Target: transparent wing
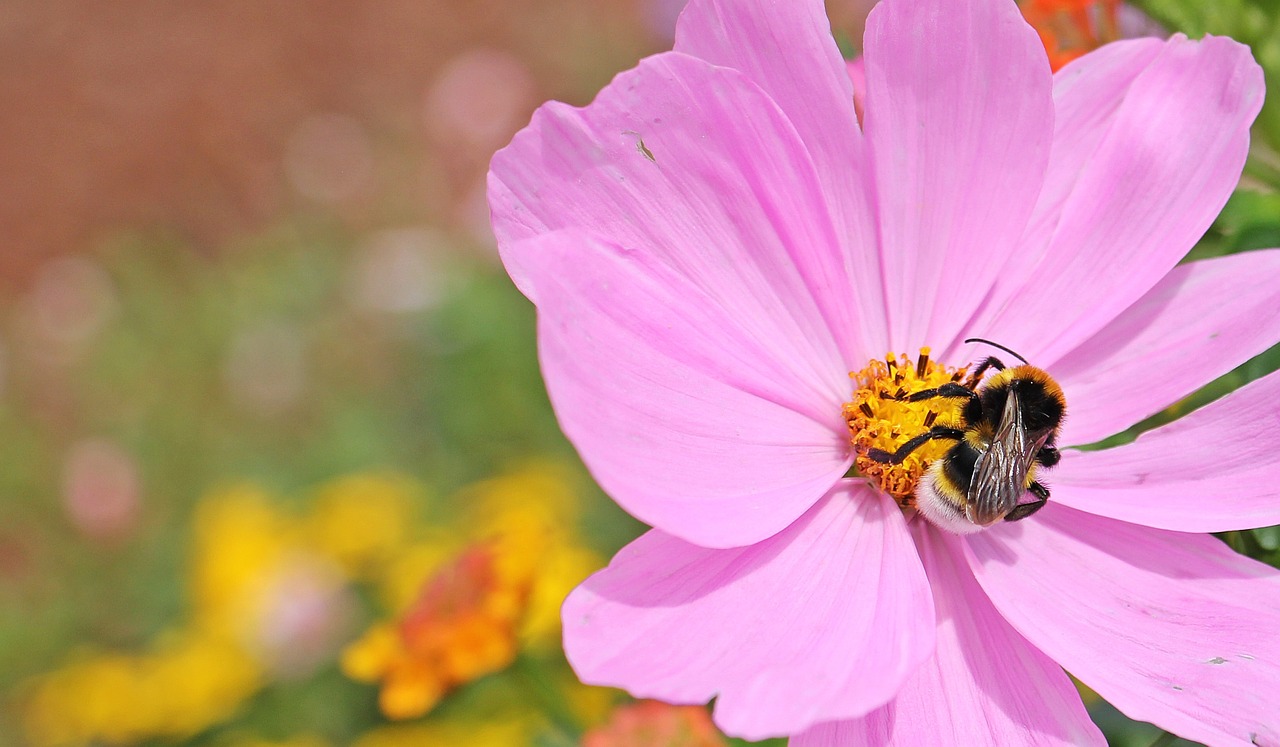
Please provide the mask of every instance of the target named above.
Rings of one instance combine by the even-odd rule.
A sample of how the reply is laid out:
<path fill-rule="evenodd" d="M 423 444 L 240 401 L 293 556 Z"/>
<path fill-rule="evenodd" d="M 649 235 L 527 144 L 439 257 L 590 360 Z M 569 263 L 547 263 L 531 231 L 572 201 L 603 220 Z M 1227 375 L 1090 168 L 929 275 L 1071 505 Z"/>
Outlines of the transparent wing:
<path fill-rule="evenodd" d="M 1018 500 L 1025 491 L 1026 481 L 1038 445 L 1030 438 L 1024 422 L 1016 390 L 1009 389 L 1003 413 L 988 450 L 976 461 L 974 474 L 969 490 L 969 519 L 978 525 L 987 525 L 1002 518 L 1017 505 Z"/>

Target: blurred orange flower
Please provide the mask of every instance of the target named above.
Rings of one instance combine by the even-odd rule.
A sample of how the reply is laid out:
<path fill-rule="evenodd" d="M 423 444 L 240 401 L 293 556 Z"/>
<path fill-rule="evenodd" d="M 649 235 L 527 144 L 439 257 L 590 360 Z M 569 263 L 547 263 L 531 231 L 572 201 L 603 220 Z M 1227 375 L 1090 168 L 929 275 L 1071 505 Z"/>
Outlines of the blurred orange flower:
<path fill-rule="evenodd" d="M 618 708 L 607 723 L 585 734 L 582 741 L 582 747 L 724 747 L 726 741 L 715 728 L 706 709 L 699 706 L 675 706 L 655 701 L 643 701 Z"/>
<path fill-rule="evenodd" d="M 395 623 L 375 626 L 345 651 L 341 665 L 348 676 L 361 681 L 381 681 L 380 707 L 389 718 L 400 719 L 417 717 L 431 710 L 449 689 L 509 666 L 515 659 L 519 627 L 528 602 L 533 572 L 514 578 L 499 573 L 495 548 L 481 543 L 466 549 L 426 581 L 416 602 Z"/>
<path fill-rule="evenodd" d="M 498 477 L 471 484 L 451 497 L 450 504 L 464 507 L 455 526 L 441 526 L 399 549 L 384 567 L 381 582 L 383 600 L 393 612 L 392 619 L 375 625 L 347 648 L 342 657 L 342 670 L 354 680 L 381 683 L 380 708 L 389 719 L 407 719 L 427 714 L 453 688 L 511 666 L 520 650 L 543 652 L 559 646 L 559 608 L 566 594 L 602 563 L 597 554 L 579 544 L 575 531 L 578 509 L 578 486 L 572 474 L 556 463 L 536 461 Z"/>
<path fill-rule="evenodd" d="M 1021 0 L 1019 5 L 1025 18 L 1038 32 L 1048 53 L 1051 66 L 1055 71 L 1080 56 L 1107 43 L 1121 38 L 1118 15 L 1122 0 Z"/>

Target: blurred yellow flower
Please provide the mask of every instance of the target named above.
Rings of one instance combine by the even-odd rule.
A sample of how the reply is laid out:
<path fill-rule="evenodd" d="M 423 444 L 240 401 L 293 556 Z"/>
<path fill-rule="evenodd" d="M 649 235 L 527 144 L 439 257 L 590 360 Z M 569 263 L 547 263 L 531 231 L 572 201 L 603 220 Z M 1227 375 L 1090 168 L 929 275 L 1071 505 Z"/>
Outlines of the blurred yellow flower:
<path fill-rule="evenodd" d="M 230 637 L 240 637 L 245 620 L 254 618 L 265 594 L 267 582 L 265 571 L 278 565 L 293 546 L 290 518 L 278 509 L 279 498 L 252 484 L 239 484 L 214 491 L 203 499 L 196 509 L 191 557 L 190 586 L 195 617 L 201 626 L 212 632 Z"/>
<path fill-rule="evenodd" d="M 351 577 L 364 577 L 400 549 L 407 538 L 412 525 L 415 501 L 422 491 L 420 486 L 409 477 L 392 473 L 361 473 L 336 479 L 320 488 L 304 525 L 304 531 L 311 546 L 336 560 Z"/>
<path fill-rule="evenodd" d="M 544 531 L 570 534 L 581 507 L 579 481 L 573 472 L 563 465 L 549 460 L 530 460 L 503 475 L 477 482 L 460 490 L 451 501 L 463 515 L 464 521 L 484 534 L 505 529 L 517 517 L 531 525 L 542 527 Z"/>
<path fill-rule="evenodd" d="M 261 685 L 261 672 L 255 661 L 239 648 L 214 637 L 186 631 L 161 640 L 153 652 L 141 655 L 97 654 L 78 659 L 31 682 L 23 717 L 31 743 L 45 747 L 58 747 L 96 743 L 128 743 L 156 737 L 187 737 L 228 718 Z"/>
<path fill-rule="evenodd" d="M 298 527 L 310 525 L 307 520 L 330 511 L 333 503 L 321 501 L 316 512 L 304 516 L 302 520 L 281 508 L 279 499 L 254 485 L 242 484 L 213 491 L 201 501 L 195 514 L 191 561 L 192 626 L 241 646 L 274 674 L 288 677 L 304 674 L 335 653 L 347 625 L 351 603 L 341 559 L 311 541 L 312 536 Z"/>
<path fill-rule="evenodd" d="M 532 586 L 527 611 L 519 632 L 520 640 L 525 647 L 540 650 L 557 650 L 560 646 L 560 609 L 566 596 L 590 574 L 601 567 L 604 561 L 597 553 L 584 547 L 568 545 L 557 545 L 548 549 L 536 567 L 536 577 Z"/>

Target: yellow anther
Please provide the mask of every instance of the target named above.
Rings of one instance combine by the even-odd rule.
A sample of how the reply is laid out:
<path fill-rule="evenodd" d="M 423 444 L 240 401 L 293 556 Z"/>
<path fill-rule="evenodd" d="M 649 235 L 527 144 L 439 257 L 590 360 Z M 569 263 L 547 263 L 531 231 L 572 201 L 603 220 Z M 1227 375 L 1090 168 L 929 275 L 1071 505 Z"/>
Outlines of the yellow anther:
<path fill-rule="evenodd" d="M 849 374 L 858 385 L 852 400 L 844 405 L 843 412 L 850 429 L 852 443 L 856 454 L 855 469 L 905 507 L 912 507 L 914 488 L 931 463 L 945 454 L 952 444 L 944 441 L 932 441 L 915 450 L 899 464 L 887 464 L 871 459 L 867 453 L 874 448 L 892 454 L 905 442 L 937 425 L 952 425 L 959 422 L 964 400 L 952 398 L 931 398 L 917 402 L 905 401 L 911 394 L 962 380 L 967 372 L 965 368 L 951 368 L 929 360 L 930 348 L 924 347 L 914 362 L 904 355 L 888 354 L 884 360 L 872 360 L 863 370 Z"/>

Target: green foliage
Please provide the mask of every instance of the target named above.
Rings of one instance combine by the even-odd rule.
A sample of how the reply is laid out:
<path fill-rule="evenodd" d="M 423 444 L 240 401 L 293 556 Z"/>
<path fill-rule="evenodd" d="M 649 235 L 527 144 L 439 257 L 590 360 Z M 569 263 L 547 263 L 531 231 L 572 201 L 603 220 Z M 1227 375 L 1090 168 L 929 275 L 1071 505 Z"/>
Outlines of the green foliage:
<path fill-rule="evenodd" d="M 1133 3 L 1169 30 L 1185 33 L 1194 39 L 1207 34 L 1230 37 L 1249 45 L 1263 68 L 1268 92 L 1280 90 L 1280 44 L 1280 8 L 1274 0 L 1138 0 Z M 1271 95 L 1264 105 L 1255 130 L 1255 148 L 1265 148 L 1270 157 L 1265 168 L 1267 173 L 1276 174 L 1274 155 L 1280 148 L 1280 100 Z M 1261 164 L 1251 164 L 1251 170 L 1262 168 Z M 1268 180 L 1273 187 L 1278 182 L 1273 178 Z"/>

